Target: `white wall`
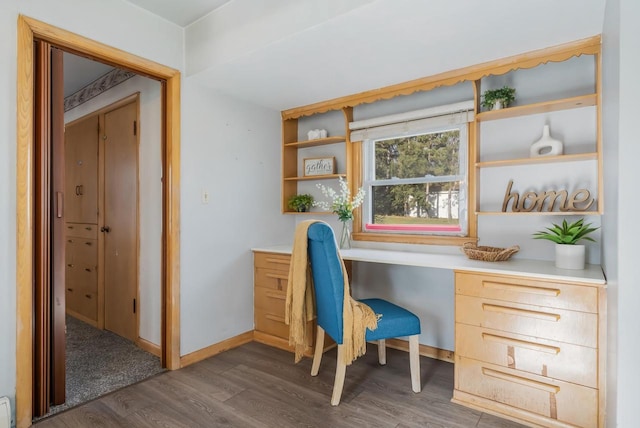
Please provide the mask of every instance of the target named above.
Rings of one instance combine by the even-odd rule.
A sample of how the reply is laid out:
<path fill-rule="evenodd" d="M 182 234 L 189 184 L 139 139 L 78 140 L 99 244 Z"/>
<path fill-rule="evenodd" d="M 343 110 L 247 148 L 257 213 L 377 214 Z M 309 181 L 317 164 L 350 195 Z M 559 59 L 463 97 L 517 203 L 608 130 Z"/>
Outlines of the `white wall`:
<path fill-rule="evenodd" d="M 12 401 L 12 407 L 14 407 L 15 386 L 16 342 L 16 259 L 15 255 L 16 245 L 16 225 L 15 221 L 16 205 L 16 103 L 16 61 L 12 59 L 16 57 L 16 1 L 0 2 L 0 54 L 4 59 L 0 64 L 0 91 L 3 95 L 0 99 L 0 208 L 0 258 L 0 396 L 7 395 Z"/>
<path fill-rule="evenodd" d="M 181 28 L 132 6 L 123 0 L 105 2 L 100 0 L 64 0 L 53 2 L 46 0 L 5 0 L 0 3 L 0 55 L 4 59 L 0 63 L 0 91 L 3 95 L 0 99 L 0 202 L 0 320 L 0 394 L 9 396 L 15 410 L 16 326 L 16 155 L 16 40 L 18 13 L 23 14 L 101 42 L 178 69 L 182 69 L 183 47 L 183 32 Z"/>
<path fill-rule="evenodd" d="M 637 143 L 637 116 L 640 111 L 637 102 L 640 96 L 640 58 L 637 53 L 637 42 L 640 38 L 640 29 L 637 24 L 640 19 L 640 4 L 634 0 L 608 0 L 605 17 L 603 35 L 604 53 L 603 62 L 604 76 L 604 99 L 605 185 L 608 191 L 603 222 L 604 233 L 603 262 L 608 284 L 608 382 L 607 422 L 609 427 L 629 427 L 637 425 L 637 387 L 640 380 L 640 367 L 637 362 L 637 357 L 640 353 L 640 336 L 637 331 L 638 314 L 640 266 L 637 262 L 637 214 L 640 209 L 640 200 L 635 197 L 640 176 L 637 165 L 640 157 L 640 147 Z"/>
<path fill-rule="evenodd" d="M 161 342 L 161 247 L 162 225 L 162 194 L 161 125 L 161 82 L 140 76 L 135 76 L 65 113 L 65 122 L 67 123 L 103 108 L 132 94 L 140 92 L 140 119 L 139 128 L 140 132 L 139 161 L 139 217 L 140 221 L 139 284 L 140 301 L 138 306 L 140 320 L 139 337 L 159 346 Z"/>
<path fill-rule="evenodd" d="M 189 77 L 183 81 L 181 173 L 181 355 L 187 354 L 212 344 L 253 329 L 253 257 L 249 248 L 289 243 L 293 234 L 294 217 L 280 215 L 280 112 L 262 108 L 223 96 L 200 86 Z M 209 193 L 209 204 L 203 204 L 201 198 L 203 190 Z"/>

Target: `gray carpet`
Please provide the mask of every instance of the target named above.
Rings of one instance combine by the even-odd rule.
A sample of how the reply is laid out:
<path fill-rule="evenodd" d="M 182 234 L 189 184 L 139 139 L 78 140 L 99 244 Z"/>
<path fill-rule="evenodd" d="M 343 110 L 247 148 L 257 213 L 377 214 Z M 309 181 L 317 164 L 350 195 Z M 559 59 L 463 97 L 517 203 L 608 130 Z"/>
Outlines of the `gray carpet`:
<path fill-rule="evenodd" d="M 159 358 L 143 350 L 124 338 L 106 330 L 101 330 L 67 315 L 66 354 L 66 403 L 59 406 L 53 406 L 47 416 L 93 399 L 126 386 L 133 384 L 163 371 Z"/>

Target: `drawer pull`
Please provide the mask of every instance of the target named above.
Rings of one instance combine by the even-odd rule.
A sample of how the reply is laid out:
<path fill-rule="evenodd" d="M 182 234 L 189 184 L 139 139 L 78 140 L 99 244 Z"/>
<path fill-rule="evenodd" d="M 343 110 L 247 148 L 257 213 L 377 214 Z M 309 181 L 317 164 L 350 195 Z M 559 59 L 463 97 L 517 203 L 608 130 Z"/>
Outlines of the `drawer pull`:
<path fill-rule="evenodd" d="M 92 229 L 93 228 L 88 226 L 84 228 L 87 229 L 85 230 L 91 231 Z"/>
<path fill-rule="evenodd" d="M 269 314 L 265 314 L 265 318 L 270 320 L 275 321 L 282 323 L 285 323 L 285 319 L 283 317 L 279 317 L 274 315 Z"/>
<path fill-rule="evenodd" d="M 483 281 L 483 287 L 501 290 L 519 292 L 540 295 L 555 297 L 560 296 L 560 290 L 558 289 L 530 286 L 513 284 L 496 282 L 488 281 Z"/>
<path fill-rule="evenodd" d="M 288 280 L 288 275 L 282 274 L 275 274 L 267 273 L 265 276 L 268 278 L 282 280 Z"/>
<path fill-rule="evenodd" d="M 92 272 L 93 271 L 89 268 L 85 268 L 84 270 L 88 272 Z"/>
<path fill-rule="evenodd" d="M 286 296 L 282 295 L 283 294 L 269 292 L 265 292 L 265 295 L 269 298 L 277 299 L 281 300 L 285 300 L 286 298 Z"/>
<path fill-rule="evenodd" d="M 265 259 L 267 263 L 282 264 L 289 264 L 290 262 L 289 260 L 283 259 L 271 258 L 267 258 Z"/>
<path fill-rule="evenodd" d="M 92 296 L 89 294 L 85 294 L 85 297 L 89 299 L 91 299 Z"/>
<path fill-rule="evenodd" d="M 74 265 L 70 263 L 71 264 L 67 264 L 68 267 L 72 268 Z"/>
<path fill-rule="evenodd" d="M 537 381 L 513 375 L 499 371 L 484 367 L 483 366 L 482 371 L 483 375 L 510 382 L 517 383 L 521 385 L 541 390 L 549 393 L 556 394 L 560 391 L 560 387 Z"/>
<path fill-rule="evenodd" d="M 74 226 L 67 226 L 68 229 L 74 229 Z"/>
<path fill-rule="evenodd" d="M 67 291 L 72 292 L 73 292 L 73 289 L 71 288 L 67 288 Z"/>
<path fill-rule="evenodd" d="M 90 242 L 85 242 L 85 245 L 90 246 L 92 246 L 92 243 Z"/>
<path fill-rule="evenodd" d="M 559 314 L 548 313 L 523 309 L 495 305 L 483 303 L 482 306 L 483 311 L 488 311 L 507 314 L 512 315 L 529 317 L 543 320 L 548 321 L 557 322 L 561 319 Z"/>
<path fill-rule="evenodd" d="M 553 354 L 558 354 L 561 352 L 559 347 L 552 346 L 516 339 L 500 336 L 495 335 L 487 333 L 482 333 L 483 340 L 491 341 L 504 344 L 511 346 L 529 349 L 531 350 Z"/>

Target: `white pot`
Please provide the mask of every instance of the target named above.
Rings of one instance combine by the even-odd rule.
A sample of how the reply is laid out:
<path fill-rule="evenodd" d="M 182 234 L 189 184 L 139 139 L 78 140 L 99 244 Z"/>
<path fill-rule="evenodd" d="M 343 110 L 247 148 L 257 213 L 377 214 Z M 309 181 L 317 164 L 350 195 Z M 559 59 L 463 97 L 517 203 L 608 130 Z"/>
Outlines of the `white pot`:
<path fill-rule="evenodd" d="M 558 268 L 579 270 L 584 269 L 585 263 L 585 245 L 574 245 L 556 244 L 555 249 L 555 266 Z"/>

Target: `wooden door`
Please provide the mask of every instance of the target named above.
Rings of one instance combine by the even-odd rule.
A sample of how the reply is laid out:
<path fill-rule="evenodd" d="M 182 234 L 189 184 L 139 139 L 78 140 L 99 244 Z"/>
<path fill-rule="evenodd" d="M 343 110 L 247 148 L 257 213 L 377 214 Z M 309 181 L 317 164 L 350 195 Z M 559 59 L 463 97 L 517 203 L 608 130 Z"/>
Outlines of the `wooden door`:
<path fill-rule="evenodd" d="M 105 328 L 125 338 L 136 341 L 138 336 L 136 303 L 138 287 L 138 147 L 136 132 L 137 120 L 137 102 L 133 102 L 104 114 L 104 225 L 101 229 L 104 233 L 104 284 Z"/>
<path fill-rule="evenodd" d="M 34 169 L 35 173 L 34 200 L 34 274 L 33 289 L 34 294 L 33 379 L 33 415 L 40 416 L 48 412 L 50 404 L 62 404 L 65 400 L 65 299 L 64 284 L 65 280 L 64 215 L 63 197 L 64 181 L 64 164 L 62 52 L 45 42 L 37 41 L 35 46 L 37 54 L 35 70 L 35 148 Z"/>
<path fill-rule="evenodd" d="M 65 185 L 65 204 L 66 208 L 65 217 L 66 222 L 74 223 L 97 224 L 98 178 L 98 137 L 99 127 L 98 114 L 67 125 L 65 132 L 65 166 L 66 170 Z"/>

